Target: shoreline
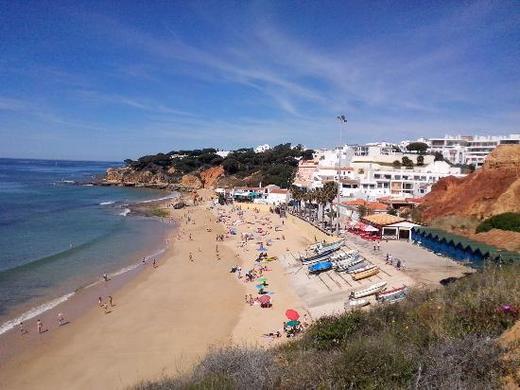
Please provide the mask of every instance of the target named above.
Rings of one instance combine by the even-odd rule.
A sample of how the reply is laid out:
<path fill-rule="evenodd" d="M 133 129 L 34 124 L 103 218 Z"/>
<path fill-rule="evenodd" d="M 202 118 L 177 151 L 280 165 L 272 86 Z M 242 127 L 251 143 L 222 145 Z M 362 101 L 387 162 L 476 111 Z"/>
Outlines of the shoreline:
<path fill-rule="evenodd" d="M 324 314 L 344 311 L 343 304 L 348 292 L 361 286 L 361 282 L 350 282 L 335 275 L 325 275 L 321 278 L 307 274 L 305 268 L 293 256 L 315 241 L 334 240 L 309 224 L 290 215 L 284 218 L 270 212 L 268 205 L 242 204 L 238 207 L 215 205 L 209 202 L 211 191 L 202 190 L 205 199 L 201 204 L 177 210 L 170 208 L 170 214 L 179 225 L 169 236 L 171 243 L 157 269 L 151 267 L 123 285 L 114 295 L 116 305 L 111 314 L 104 314 L 101 309 L 94 307 L 71 324 L 50 335 L 39 336 L 33 348 L 0 365 L 0 387 L 30 389 L 36 386 L 58 388 L 126 388 L 148 380 L 156 380 L 166 376 L 178 376 L 188 372 L 211 348 L 229 345 L 243 345 L 268 347 L 287 341 L 286 337 L 275 338 L 266 335 L 281 329 L 286 309 L 296 309 L 303 317 L 303 322 L 311 321 Z M 257 294 L 256 280 L 246 281 L 245 273 L 261 264 L 268 282 L 268 292 L 272 299 L 273 307 L 265 308 L 245 302 L 245 295 Z M 364 249 L 369 260 L 379 265 L 391 284 L 411 282 L 411 275 L 394 269 Z M 267 245 L 270 256 L 277 256 L 276 261 L 257 263 L 258 246 Z M 238 265 L 243 269 L 244 275 L 229 271 Z M 252 234 L 254 238 L 244 243 L 242 234 Z M 347 246 L 357 246 L 352 238 L 347 238 Z M 224 241 L 215 240 L 220 233 L 226 237 Z M 425 269 L 419 269 L 419 274 L 425 274 Z"/>
<path fill-rule="evenodd" d="M 0 324 L 0 331 L 5 330 L 0 333 L 0 366 L 14 356 L 32 347 L 38 337 L 36 326 L 36 320 L 41 319 L 46 333 L 56 331 L 59 327 L 57 323 L 57 313 L 63 313 L 65 318 L 64 326 L 74 322 L 90 311 L 98 307 L 97 300 L 99 296 L 105 297 L 115 294 L 142 274 L 147 272 L 150 260 L 154 258 L 161 261 L 168 249 L 168 243 L 158 248 L 148 248 L 152 251 L 145 256 L 146 265 L 140 261 L 136 261 L 107 274 L 109 279 L 108 283 L 101 278 L 84 283 L 78 287 L 57 297 L 51 298 L 39 304 L 26 304 L 12 310 L 8 318 Z M 163 242 L 177 229 L 175 224 L 165 230 Z M 24 329 L 27 333 L 21 336 L 19 326 L 20 321 L 24 323 Z"/>

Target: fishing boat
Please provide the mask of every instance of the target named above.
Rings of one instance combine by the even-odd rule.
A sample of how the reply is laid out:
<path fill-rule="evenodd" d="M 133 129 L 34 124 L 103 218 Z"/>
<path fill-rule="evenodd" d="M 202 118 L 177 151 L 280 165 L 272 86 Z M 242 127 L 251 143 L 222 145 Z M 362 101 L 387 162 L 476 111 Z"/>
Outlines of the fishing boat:
<path fill-rule="evenodd" d="M 355 258 L 346 259 L 338 261 L 335 262 L 335 268 L 337 272 L 344 272 L 348 270 L 349 268 L 361 263 L 364 262 L 364 257 L 363 259 L 360 255 L 359 257 Z"/>
<path fill-rule="evenodd" d="M 367 264 L 364 266 L 359 268 L 353 269 L 353 267 L 351 267 L 348 271 L 348 273 L 355 274 L 364 272 L 372 269 L 376 267 L 376 265 L 372 264 Z"/>
<path fill-rule="evenodd" d="M 372 295 L 382 291 L 386 288 L 387 282 L 378 282 L 367 287 L 356 291 L 351 292 L 350 297 L 352 299 L 356 299 Z"/>
<path fill-rule="evenodd" d="M 362 272 L 360 272 L 352 274 L 353 281 L 354 280 L 359 280 L 373 276 L 379 273 L 380 271 L 381 270 L 377 267 L 373 267 L 375 268 L 368 269 Z"/>
<path fill-rule="evenodd" d="M 300 261 L 304 264 L 309 264 L 327 260 L 330 258 L 331 254 L 335 252 L 338 249 L 334 249 L 324 253 L 310 256 L 308 257 L 304 257 L 300 258 Z"/>
<path fill-rule="evenodd" d="M 370 304 L 370 301 L 366 299 L 350 299 L 345 302 L 345 309 L 353 309 L 360 308 L 366 306 Z"/>
<path fill-rule="evenodd" d="M 318 273 L 330 270 L 333 266 L 333 263 L 329 261 L 322 261 L 324 262 L 319 262 L 308 267 L 309 274 L 310 273 Z"/>
<path fill-rule="evenodd" d="M 364 260 L 351 266 L 346 269 L 346 270 L 347 273 L 351 273 L 356 270 L 363 268 L 371 264 L 369 263 L 363 259 Z"/>
<path fill-rule="evenodd" d="M 406 296 L 408 292 L 408 288 L 405 286 L 402 287 L 382 292 L 377 293 L 376 295 L 376 299 L 380 302 L 382 303 L 387 302 L 396 302 L 404 299 Z"/>
<path fill-rule="evenodd" d="M 334 250 L 334 251 L 340 248 L 344 244 L 344 240 L 342 239 L 337 241 L 329 243 L 319 243 L 311 245 L 310 249 L 316 253 L 316 254 L 320 254 L 326 252 L 330 250 Z"/>

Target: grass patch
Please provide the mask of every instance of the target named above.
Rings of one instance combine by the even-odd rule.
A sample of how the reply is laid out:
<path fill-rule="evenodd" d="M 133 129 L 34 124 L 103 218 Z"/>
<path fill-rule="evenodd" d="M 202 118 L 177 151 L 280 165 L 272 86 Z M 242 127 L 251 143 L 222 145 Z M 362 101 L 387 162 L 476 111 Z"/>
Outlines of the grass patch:
<path fill-rule="evenodd" d="M 478 225 L 476 229 L 476 233 L 480 233 L 489 231 L 493 229 L 497 229 L 509 231 L 520 232 L 520 213 L 507 212 L 502 214 L 496 215 L 485 220 Z"/>
<path fill-rule="evenodd" d="M 208 384 L 224 388 L 277 388 L 284 389 L 307 388 L 398 389 L 467 389 L 499 389 L 502 378 L 513 373 L 519 363 L 504 358 L 507 352 L 497 342 L 497 337 L 518 320 L 518 312 L 513 309 L 520 307 L 520 263 L 502 267 L 490 266 L 435 291 L 413 290 L 405 301 L 392 305 L 378 306 L 369 311 L 359 311 L 321 318 L 312 325 L 301 338 L 269 350 L 236 347 L 212 352 L 194 369 L 194 373 L 175 382 L 179 387 L 141 387 L 141 389 L 202 388 Z"/>

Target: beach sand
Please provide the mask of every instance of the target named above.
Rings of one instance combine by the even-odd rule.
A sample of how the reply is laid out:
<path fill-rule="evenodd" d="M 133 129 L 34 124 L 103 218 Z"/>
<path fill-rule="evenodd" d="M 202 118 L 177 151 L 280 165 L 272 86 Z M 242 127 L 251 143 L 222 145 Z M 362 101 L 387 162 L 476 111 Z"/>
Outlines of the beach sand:
<path fill-rule="evenodd" d="M 165 375 L 178 375 L 185 372 L 213 346 L 242 344 L 267 347 L 288 339 L 265 337 L 265 333 L 281 331 L 287 309 L 294 309 L 309 321 L 322 315 L 343 312 L 343 304 L 350 291 L 382 279 L 388 280 L 390 286 L 414 285 L 413 277 L 421 277 L 426 270 L 417 269 L 412 276 L 385 264 L 381 259 L 369 258 L 380 266 L 382 271 L 375 281 L 352 282 L 349 276 L 330 272 L 319 276 L 309 275 L 295 257 L 316 240 L 335 240 L 293 215 L 282 219 L 264 206 L 242 204 L 239 210 L 230 206 L 219 206 L 209 209 L 207 201 L 200 205 L 171 211 L 174 219 L 178 221 L 178 229 L 170 238 L 170 247 L 155 270 L 151 267 L 114 294 L 115 306 L 108 315 L 96 306 L 70 324 L 37 337 L 33 345 L 14 358 L 0 364 L 0 388 L 15 389 L 51 388 L 56 389 L 122 389 L 144 380 L 153 380 Z M 272 308 L 265 308 L 245 303 L 245 294 L 257 297 L 256 281 L 249 282 L 229 270 L 236 265 L 242 266 L 242 277 L 250 269 L 265 266 L 269 269 L 262 274 L 268 281 L 266 288 L 272 298 Z M 269 255 L 279 257 L 276 261 L 256 263 L 259 245 L 267 246 Z M 236 235 L 228 235 L 223 242 L 216 240 L 216 235 L 226 233 L 230 227 L 236 230 Z M 244 245 L 241 233 L 254 233 L 255 239 Z M 212 193 L 206 190 L 203 194 L 207 199 Z M 352 247 L 360 246 L 346 240 Z M 191 251 L 193 262 L 188 259 Z"/>

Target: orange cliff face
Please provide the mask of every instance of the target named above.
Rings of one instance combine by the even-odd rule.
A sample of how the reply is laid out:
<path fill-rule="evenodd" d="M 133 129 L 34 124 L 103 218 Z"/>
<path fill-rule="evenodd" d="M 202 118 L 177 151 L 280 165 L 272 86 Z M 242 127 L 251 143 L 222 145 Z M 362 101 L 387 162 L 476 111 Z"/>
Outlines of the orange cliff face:
<path fill-rule="evenodd" d="M 224 168 L 220 165 L 218 166 L 209 168 L 200 172 L 200 177 L 202 184 L 204 188 L 215 188 L 219 179 L 224 175 Z"/>
<path fill-rule="evenodd" d="M 425 196 L 423 204 L 419 207 L 421 208 L 423 221 L 430 222 L 437 218 L 450 216 L 473 217 L 481 219 L 506 212 L 520 212 L 520 145 L 503 145 L 496 148 L 487 158 L 482 168 L 462 178 L 447 177 L 438 181 L 432 188 L 431 192 Z"/>

